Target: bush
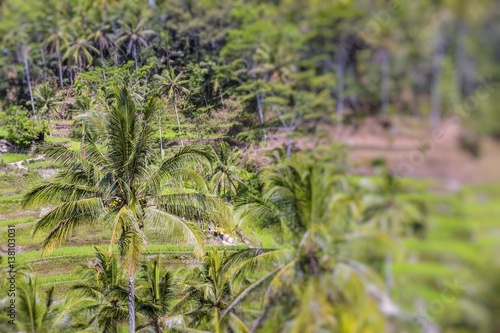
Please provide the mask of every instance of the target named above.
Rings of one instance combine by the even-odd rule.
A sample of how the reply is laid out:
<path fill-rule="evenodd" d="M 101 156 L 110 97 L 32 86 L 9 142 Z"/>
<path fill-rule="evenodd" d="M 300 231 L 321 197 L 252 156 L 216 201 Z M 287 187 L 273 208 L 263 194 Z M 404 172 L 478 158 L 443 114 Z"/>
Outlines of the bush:
<path fill-rule="evenodd" d="M 8 116 L 6 128 L 7 132 L 7 140 L 22 149 L 27 148 L 35 141 L 43 141 L 45 132 L 48 132 L 48 127 L 45 121 L 37 121 L 27 116 L 25 110 L 16 106 L 16 109 Z"/>

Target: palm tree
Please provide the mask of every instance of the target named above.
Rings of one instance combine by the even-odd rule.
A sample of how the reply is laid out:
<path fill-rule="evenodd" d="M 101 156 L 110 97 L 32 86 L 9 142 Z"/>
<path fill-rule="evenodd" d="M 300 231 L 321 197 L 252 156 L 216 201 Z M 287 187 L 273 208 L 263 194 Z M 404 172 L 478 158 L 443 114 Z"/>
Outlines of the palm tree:
<path fill-rule="evenodd" d="M 85 328 L 85 324 L 79 321 L 73 314 L 77 313 L 88 306 L 91 300 L 87 298 L 75 297 L 67 297 L 62 300 L 55 299 L 54 287 L 48 289 L 44 297 L 40 290 L 40 286 L 37 281 L 36 277 L 24 271 L 23 278 L 17 286 L 18 302 L 16 312 L 16 324 L 19 330 L 23 332 L 38 333 L 45 333 L 66 330 L 76 330 Z"/>
<path fill-rule="evenodd" d="M 221 141 L 218 146 L 212 147 L 214 159 L 212 173 L 209 175 L 210 179 L 210 188 L 213 193 L 222 196 L 227 196 L 232 193 L 237 195 L 237 189 L 238 185 L 243 185 L 243 177 L 245 173 L 245 170 L 241 168 L 236 164 L 240 154 L 231 149 L 227 142 Z"/>
<path fill-rule="evenodd" d="M 64 45 L 65 51 L 63 58 L 76 65 L 80 72 L 81 72 L 84 67 L 92 64 L 93 58 L 92 53 L 99 54 L 99 50 L 94 47 L 90 41 L 90 40 L 75 33 L 73 33 L 71 39 Z"/>
<path fill-rule="evenodd" d="M 213 247 L 211 251 L 206 253 L 204 262 L 202 267 L 188 271 L 184 279 L 184 289 L 181 293 L 182 297 L 172 308 L 173 313 L 181 312 L 183 317 L 187 320 L 178 321 L 183 324 L 188 323 L 188 326 L 194 326 L 199 329 L 206 330 L 218 333 L 230 331 L 242 332 L 248 332 L 248 328 L 244 322 L 238 317 L 234 311 L 230 311 L 223 321 L 221 314 L 226 310 L 227 306 L 231 301 L 231 286 L 232 276 L 228 274 L 229 270 L 228 266 L 234 264 L 235 261 L 228 262 L 226 253 L 220 253 Z"/>
<path fill-rule="evenodd" d="M 146 23 L 148 19 L 144 18 L 137 22 L 134 20 L 127 22 L 121 20 L 119 21 L 120 27 L 117 32 L 117 38 L 115 41 L 116 45 L 126 44 L 126 54 L 132 53 L 134 60 L 136 70 L 138 67 L 137 50 L 141 45 L 147 48 L 149 36 L 150 37 L 156 34 L 154 30 L 146 29 Z"/>
<path fill-rule="evenodd" d="M 49 136 L 51 133 L 51 125 L 50 121 L 52 113 L 57 113 L 57 108 L 56 89 L 51 83 L 47 82 L 37 87 L 34 94 L 35 98 L 39 104 L 41 113 L 44 114 L 47 120 L 49 129 Z"/>
<path fill-rule="evenodd" d="M 141 264 L 142 269 L 139 281 L 138 294 L 138 312 L 143 314 L 148 319 L 145 324 L 138 326 L 138 329 L 144 328 L 150 326 L 154 329 L 154 332 L 160 333 L 170 309 L 170 304 L 174 299 L 174 282 L 172 272 L 161 270 L 159 258 L 155 258 L 152 262 L 145 262 Z"/>
<path fill-rule="evenodd" d="M 382 243 L 388 240 L 381 235 L 368 234 L 353 228 L 352 223 L 343 212 L 351 208 L 346 207 L 344 190 L 345 180 L 341 174 L 331 173 L 328 168 L 319 164 L 302 166 L 295 164 L 284 164 L 264 170 L 261 176 L 263 184 L 262 196 L 245 198 L 237 208 L 237 214 L 242 224 L 248 224 L 265 232 L 277 235 L 278 243 L 283 244 L 274 249 L 248 249 L 235 254 L 229 259 L 241 263 L 234 266 L 235 275 L 241 277 L 252 271 L 263 270 L 265 274 L 245 288 L 222 313 L 221 318 L 225 317 L 231 310 L 259 287 L 266 286 L 262 313 L 254 322 L 252 332 L 264 323 L 271 316 L 283 319 L 287 325 L 301 327 L 296 331 L 313 331 L 320 328 L 324 330 L 335 331 L 357 326 L 356 331 L 372 322 L 372 327 L 383 331 L 383 320 L 373 301 L 366 292 L 365 285 L 372 285 L 379 290 L 381 282 L 377 275 L 366 265 L 359 261 L 363 257 L 355 256 L 358 240 L 371 240 Z M 312 330 L 304 330 L 301 312 L 313 310 L 318 312 L 311 317 L 320 316 L 321 320 L 308 322 Z M 315 302 L 319 307 L 309 308 L 306 302 Z M 289 327 L 280 326 L 287 331 L 291 331 Z"/>
<path fill-rule="evenodd" d="M 399 180 L 392 175 L 384 166 L 379 171 L 379 177 L 373 181 L 365 179 L 359 183 L 360 187 L 364 193 L 362 201 L 363 211 L 363 221 L 366 225 L 366 227 L 378 230 L 396 237 L 416 235 L 419 236 L 425 231 L 426 207 L 423 202 L 411 198 L 404 194 L 404 190 Z M 392 258 L 389 253 L 386 258 L 384 267 L 385 271 L 386 287 L 390 290 L 393 284 L 392 279 Z"/>
<path fill-rule="evenodd" d="M 111 37 L 111 25 L 103 20 L 98 23 L 92 28 L 92 32 L 89 34 L 88 39 L 93 41 L 95 46 L 98 48 L 101 60 L 102 62 L 104 59 L 104 52 L 108 50 L 113 44 Z"/>
<path fill-rule="evenodd" d="M 39 220 L 34 229 L 34 234 L 43 231 L 49 231 L 43 243 L 42 254 L 47 254 L 57 245 L 65 241 L 70 231 L 84 224 L 95 225 L 99 222 L 111 229 L 110 252 L 117 242 L 128 277 L 129 289 L 129 324 L 131 333 L 135 330 L 134 285 L 134 274 L 146 239 L 143 230 L 153 230 L 164 235 L 176 234 L 176 241 L 194 244 L 194 252 L 201 256 L 203 247 L 203 235 L 196 221 L 203 220 L 223 225 L 228 231 L 232 230 L 232 213 L 223 201 L 211 195 L 195 191 L 185 191 L 182 187 L 182 179 L 203 182 L 202 176 L 191 168 L 195 165 L 208 164 L 208 156 L 204 151 L 191 146 L 185 147 L 167 159 L 160 161 L 154 149 L 154 130 L 152 120 L 158 110 L 159 100 L 152 97 L 139 111 L 126 88 L 114 88 L 113 104 L 105 111 L 104 133 L 88 125 L 86 136 L 87 155 L 83 157 L 77 152 L 58 146 L 44 146 L 40 148 L 48 159 L 58 162 L 64 167 L 53 180 L 36 186 L 24 196 L 23 205 L 27 206 L 44 202 L 58 202 L 56 206 Z M 95 144 L 98 138 L 100 145 Z"/>
<path fill-rule="evenodd" d="M 155 74 L 154 77 L 156 81 L 158 93 L 167 98 L 167 100 L 173 101 L 178 126 L 179 136 L 181 135 L 181 130 L 180 123 L 177 106 L 178 97 L 184 94 L 188 94 L 191 92 L 185 86 L 189 82 L 186 78 L 184 73 L 180 72 L 176 75 L 173 68 L 169 68 L 171 69 L 163 71 L 162 75 Z M 181 137 L 181 144 L 183 147 L 183 141 Z"/>
<path fill-rule="evenodd" d="M 55 52 L 57 57 L 58 63 L 58 69 L 60 85 L 61 89 L 63 86 L 62 65 L 62 61 L 61 50 L 67 42 L 66 34 L 64 30 L 61 25 L 57 24 L 50 28 L 44 41 L 44 45 L 47 47 L 49 52 Z"/>
<path fill-rule="evenodd" d="M 89 325 L 95 324 L 105 332 L 119 332 L 120 325 L 127 321 L 128 313 L 126 306 L 126 297 L 124 302 L 122 297 L 117 297 L 118 291 L 123 291 L 126 284 L 125 275 L 119 264 L 119 261 L 116 255 L 108 253 L 105 249 L 95 247 L 95 259 L 88 264 L 80 266 L 77 270 L 77 275 L 81 276 L 83 281 L 73 285 L 70 288 L 70 293 L 74 293 L 81 297 L 85 297 L 91 299 L 92 301 L 87 308 L 93 316 L 89 321 Z"/>

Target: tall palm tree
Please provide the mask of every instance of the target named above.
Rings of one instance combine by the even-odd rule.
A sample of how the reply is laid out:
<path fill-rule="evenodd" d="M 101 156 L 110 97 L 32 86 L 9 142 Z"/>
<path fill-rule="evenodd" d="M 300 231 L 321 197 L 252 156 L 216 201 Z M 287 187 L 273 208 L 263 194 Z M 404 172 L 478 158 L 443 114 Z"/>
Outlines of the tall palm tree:
<path fill-rule="evenodd" d="M 169 68 L 171 69 L 163 71 L 161 75 L 154 74 L 154 77 L 156 81 L 157 89 L 158 93 L 167 98 L 167 100 L 173 101 L 178 126 L 179 136 L 181 136 L 181 130 L 180 123 L 177 106 L 178 98 L 182 95 L 190 93 L 189 89 L 185 87 L 189 82 L 183 72 L 180 72 L 176 75 L 173 68 Z M 183 147 L 183 141 L 181 137 L 181 144 Z"/>
<path fill-rule="evenodd" d="M 418 236 L 422 235 L 425 230 L 426 214 L 427 210 L 425 205 L 422 201 L 414 199 L 405 195 L 401 182 L 384 167 L 378 169 L 379 177 L 373 180 L 364 179 L 359 184 L 364 194 L 362 199 L 363 213 L 363 222 L 367 228 L 375 229 L 391 235 L 395 237 L 410 236 L 414 235 Z M 386 287 L 390 290 L 393 284 L 392 271 L 392 257 L 389 253 L 386 257 L 384 267 L 385 271 Z"/>
<path fill-rule="evenodd" d="M 129 324 L 131 333 L 135 331 L 134 274 L 146 239 L 143 230 L 154 230 L 165 235 L 175 234 L 178 242 L 187 242 L 193 244 L 195 253 L 201 256 L 204 240 L 197 221 L 204 220 L 222 225 L 229 231 L 233 229 L 231 211 L 223 201 L 211 195 L 192 190 L 188 192 L 182 188 L 183 180 L 203 181 L 202 177 L 192 166 L 208 164 L 208 154 L 189 145 L 165 160 L 160 160 L 155 152 L 152 120 L 158 110 L 159 101 L 152 97 L 139 111 L 126 88 L 114 88 L 113 103 L 105 112 L 104 124 L 106 131 L 102 133 L 87 126 L 87 153 L 86 157 L 60 146 L 46 146 L 41 148 L 47 158 L 60 163 L 64 167 L 53 180 L 35 187 L 24 196 L 24 206 L 47 202 L 58 202 L 56 206 L 37 222 L 33 232 L 49 231 L 43 243 L 42 254 L 47 254 L 57 245 L 65 241 L 72 230 L 84 224 L 96 225 L 100 222 L 112 231 L 110 250 L 118 243 L 128 277 L 129 289 Z M 98 133 L 100 143 L 104 148 L 96 144 Z"/>
<path fill-rule="evenodd" d="M 120 266 L 117 256 L 109 253 L 104 249 L 95 247 L 95 258 L 88 264 L 82 265 L 78 268 L 76 273 L 81 277 L 83 281 L 75 284 L 70 287 L 70 293 L 93 300 L 87 308 L 92 316 L 88 322 L 91 327 L 94 323 L 105 332 L 115 333 L 120 332 L 120 325 L 127 321 L 128 313 L 126 305 L 126 297 L 117 297 L 118 291 L 123 291 L 126 284 L 126 276 Z"/>
<path fill-rule="evenodd" d="M 210 188 L 213 193 L 222 196 L 226 196 L 231 193 L 236 195 L 238 186 L 243 184 L 243 175 L 245 174 L 245 170 L 239 167 L 237 164 L 239 153 L 232 150 L 227 142 L 222 141 L 216 146 L 212 147 L 214 159 L 213 166 L 213 170 L 209 177 L 210 177 Z"/>
<path fill-rule="evenodd" d="M 154 332 L 161 333 L 171 304 L 174 299 L 174 282 L 172 273 L 164 270 L 161 267 L 159 258 L 155 258 L 152 262 L 143 262 L 141 265 L 142 269 L 139 281 L 138 294 L 138 312 L 143 314 L 147 319 L 146 323 L 137 328 L 153 327 Z"/>
<path fill-rule="evenodd" d="M 99 54 L 99 50 L 94 47 L 90 41 L 86 37 L 80 36 L 76 33 L 73 33 L 71 37 L 65 45 L 64 44 L 65 52 L 62 58 L 75 65 L 76 65 L 80 72 L 81 72 L 83 68 L 92 64 L 93 60 L 92 54 Z"/>
<path fill-rule="evenodd" d="M 227 306 L 231 301 L 231 284 L 232 278 L 229 272 L 228 265 L 234 264 L 234 260 L 228 262 L 228 256 L 224 253 L 220 253 L 213 247 L 211 251 L 206 253 L 203 267 L 188 271 L 184 279 L 184 289 L 181 293 L 182 297 L 172 308 L 173 313 L 183 312 L 182 317 L 187 319 L 180 322 L 188 326 L 193 326 L 198 329 L 207 330 L 218 333 L 230 331 L 242 332 L 248 332 L 248 326 L 231 310 L 223 320 L 220 315 L 226 310 Z"/>
<path fill-rule="evenodd" d="M 64 46 L 68 42 L 66 34 L 61 24 L 56 24 L 49 29 L 47 33 L 46 37 L 43 44 L 47 47 L 49 52 L 55 52 L 57 57 L 58 65 L 58 70 L 60 86 L 61 88 L 63 87 L 62 64 L 62 59 L 61 50 Z"/>
<path fill-rule="evenodd" d="M 87 298 L 68 296 L 61 300 L 56 299 L 53 287 L 48 290 L 44 296 L 42 292 L 35 276 L 25 271 L 17 286 L 18 301 L 16 313 L 16 324 L 18 329 L 23 332 L 36 333 L 45 333 L 57 331 L 61 331 L 76 330 L 85 328 L 85 324 L 79 321 L 76 317 L 71 315 L 80 311 L 88 306 L 91 300 Z"/>
<path fill-rule="evenodd" d="M 46 82 L 37 87 L 34 93 L 35 98 L 40 106 L 40 111 L 46 118 L 48 123 L 49 131 L 49 136 L 51 133 L 51 122 L 50 122 L 52 114 L 57 112 L 57 108 L 56 89 L 50 82 Z"/>
<path fill-rule="evenodd" d="M 147 48 L 148 40 L 151 36 L 155 35 L 155 31 L 150 29 L 146 29 L 147 18 L 144 18 L 139 21 L 133 20 L 128 22 L 121 20 L 119 21 L 120 27 L 117 32 L 117 37 L 115 41 L 116 45 L 126 44 L 126 54 L 132 53 L 136 70 L 138 67 L 138 60 L 137 55 L 138 49 L 141 45 Z"/>
<path fill-rule="evenodd" d="M 94 46 L 98 48 L 101 60 L 102 62 L 104 59 L 104 52 L 108 50 L 113 44 L 111 36 L 112 29 L 111 24 L 101 19 L 98 23 L 93 26 L 91 31 L 87 39 L 94 41 Z"/>
<path fill-rule="evenodd" d="M 264 275 L 244 289 L 225 310 L 220 317 L 223 318 L 250 294 L 262 286 L 266 286 L 262 313 L 254 322 L 252 332 L 265 323 L 265 319 L 273 315 L 277 318 L 284 318 L 284 325 L 299 325 L 297 331 L 312 331 L 319 329 L 334 331 L 342 331 L 351 325 L 357 331 L 371 322 L 372 327 L 383 331 L 383 320 L 375 304 L 364 289 L 367 284 L 374 285 L 379 289 L 382 282 L 371 269 L 360 261 L 362 257 L 356 255 L 355 250 L 359 240 L 370 240 L 383 243 L 388 240 L 381 235 L 369 234 L 356 230 L 341 212 L 346 209 L 343 191 L 344 179 L 340 174 L 331 173 L 327 167 L 318 164 L 302 166 L 295 164 L 282 164 L 264 171 L 260 176 L 263 184 L 262 196 L 245 199 L 237 208 L 237 214 L 242 224 L 247 224 L 278 236 L 278 242 L 282 244 L 275 249 L 250 249 L 234 254 L 231 259 L 241 263 L 234 266 L 237 276 L 244 276 L 249 272 L 263 269 Z M 326 314 L 321 320 L 308 322 L 310 330 L 303 330 L 302 311 L 318 311 L 314 317 L 322 313 Z M 316 302 L 319 307 L 310 308 L 303 302 Z M 287 331 L 294 331 L 287 327 L 279 326 Z"/>

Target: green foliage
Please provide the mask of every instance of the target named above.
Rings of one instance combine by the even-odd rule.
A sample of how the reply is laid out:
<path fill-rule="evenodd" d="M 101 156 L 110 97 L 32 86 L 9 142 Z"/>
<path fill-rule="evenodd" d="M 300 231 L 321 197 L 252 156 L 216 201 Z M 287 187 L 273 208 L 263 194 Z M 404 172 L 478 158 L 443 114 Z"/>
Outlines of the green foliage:
<path fill-rule="evenodd" d="M 44 134 L 48 132 L 48 128 L 45 122 L 35 120 L 27 116 L 27 112 L 21 108 L 14 108 L 9 111 L 10 114 L 7 119 L 6 129 L 8 134 L 6 139 L 21 148 L 27 148 L 35 141 L 40 140 Z"/>

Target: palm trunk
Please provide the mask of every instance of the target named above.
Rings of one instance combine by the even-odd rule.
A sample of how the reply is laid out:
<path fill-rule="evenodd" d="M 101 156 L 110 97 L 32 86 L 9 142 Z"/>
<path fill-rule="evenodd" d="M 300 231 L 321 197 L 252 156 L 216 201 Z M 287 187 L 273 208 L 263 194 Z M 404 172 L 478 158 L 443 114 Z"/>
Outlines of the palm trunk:
<path fill-rule="evenodd" d="M 338 86 L 337 89 L 337 93 L 336 114 L 340 125 L 342 118 L 343 114 L 344 102 L 343 96 L 344 84 L 344 69 L 342 56 L 338 56 L 338 58 L 335 65 L 335 71 L 337 78 L 337 82 Z"/>
<path fill-rule="evenodd" d="M 33 95 L 29 69 L 28 57 L 27 55 L 28 51 L 25 45 L 23 43 L 22 49 L 25 71 L 29 92 L 32 109 L 33 115 L 36 119 L 35 110 Z"/>
<path fill-rule="evenodd" d="M 224 106 L 224 102 L 222 94 L 221 89 L 219 89 L 219 93 L 221 102 L 221 105 Z"/>
<path fill-rule="evenodd" d="M 183 143 L 181 130 L 179 117 L 177 107 L 177 98 L 175 94 L 174 97 L 174 107 L 176 115 L 177 122 L 178 126 L 179 136 L 180 136 L 181 146 L 184 147 Z"/>
<path fill-rule="evenodd" d="M 135 333 L 135 302 L 134 297 L 135 293 L 135 289 L 134 272 L 133 272 L 128 275 L 129 284 L 128 298 L 129 320 L 129 332 L 131 333 Z"/>
<path fill-rule="evenodd" d="M 46 63 L 45 56 L 44 52 L 43 47 L 41 47 L 39 48 L 42 60 L 42 66 L 43 64 L 44 68 Z"/>
<path fill-rule="evenodd" d="M 463 95 L 464 91 L 464 69 L 465 65 L 464 61 L 465 57 L 465 48 L 466 26 L 463 20 L 459 19 L 457 26 L 457 30 L 455 56 L 455 80 L 459 101 L 460 101 Z"/>
<path fill-rule="evenodd" d="M 85 140 L 84 141 L 85 135 L 85 123 L 82 123 L 82 135 L 81 146 L 82 154 L 84 158 L 86 157 Z"/>
<path fill-rule="evenodd" d="M 293 143 L 293 138 L 290 136 L 288 136 L 286 141 L 287 143 L 286 154 L 288 158 L 291 158 Z"/>
<path fill-rule="evenodd" d="M 381 109 L 383 114 L 387 114 L 388 112 L 389 100 L 389 66 L 390 56 L 387 50 L 384 49 L 382 52 L 383 52 L 382 57 L 382 64 L 381 91 Z"/>
<path fill-rule="evenodd" d="M 134 42 L 133 47 L 133 54 L 135 66 L 136 71 L 138 69 L 137 56 L 137 52 L 136 45 Z"/>
<path fill-rule="evenodd" d="M 257 104 L 259 115 L 260 121 L 262 126 L 263 126 L 265 121 L 262 107 L 261 98 L 260 94 L 257 94 Z M 265 130 L 266 129 L 263 129 L 263 134 L 264 140 L 266 143 L 267 139 L 267 134 Z"/>
<path fill-rule="evenodd" d="M 62 69 L 62 61 L 60 51 L 60 49 L 58 45 L 56 48 L 56 51 L 58 59 L 58 64 L 59 76 L 60 84 L 61 88 L 63 88 L 63 84 Z"/>
<path fill-rule="evenodd" d="M 441 115 L 441 83 L 442 65 L 444 53 L 444 39 L 441 31 L 438 30 L 436 39 L 435 52 L 433 57 L 431 85 L 431 104 L 430 123 L 432 127 L 438 126 L 440 121 Z"/>
<path fill-rule="evenodd" d="M 51 135 L 51 126 L 50 115 L 50 111 L 48 111 L 47 116 L 48 127 L 49 131 L 49 135 Z"/>
<path fill-rule="evenodd" d="M 162 160 L 164 156 L 163 142 L 162 137 L 162 132 L 161 117 L 159 112 L 158 117 L 159 130 L 160 138 L 160 149 Z"/>
<path fill-rule="evenodd" d="M 386 288 L 388 294 L 389 292 L 389 295 L 391 291 L 393 286 L 393 282 L 392 263 L 392 257 L 391 255 L 387 255 L 385 259 L 384 271 Z"/>

